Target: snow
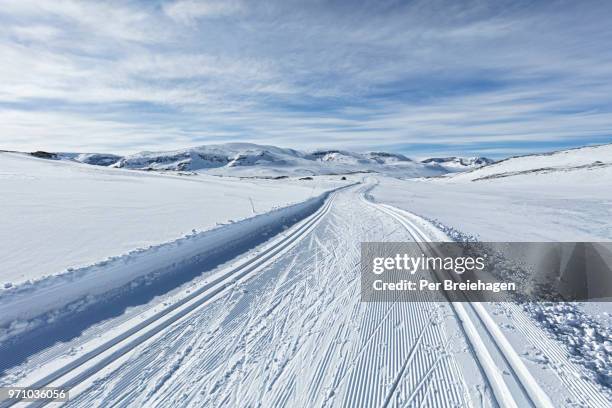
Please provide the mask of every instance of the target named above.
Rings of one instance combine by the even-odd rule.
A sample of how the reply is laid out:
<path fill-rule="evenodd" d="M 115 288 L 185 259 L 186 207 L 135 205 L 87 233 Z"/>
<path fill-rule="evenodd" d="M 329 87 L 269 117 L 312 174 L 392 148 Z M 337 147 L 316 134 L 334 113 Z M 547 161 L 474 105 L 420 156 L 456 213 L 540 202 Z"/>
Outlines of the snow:
<path fill-rule="evenodd" d="M 201 273 L 214 265 L 213 259 L 236 256 L 241 250 L 255 245 L 312 213 L 321 206 L 328 192 L 300 203 L 270 211 L 235 223 L 199 233 L 193 232 L 177 240 L 143 249 L 132 251 L 119 257 L 112 257 L 92 265 L 76 269 L 71 268 L 64 273 L 43 278 L 10 287 L 0 294 L 0 344 L 28 330 L 44 326 L 45 322 L 63 319 L 124 292 L 128 286 L 131 291 L 142 285 L 150 285 L 153 281 L 174 276 L 180 276 L 181 272 L 192 270 Z"/>
<path fill-rule="evenodd" d="M 464 240 L 529 242 L 534 241 L 612 241 L 612 191 L 609 187 L 612 179 L 612 145 L 603 145 L 557 152 L 512 158 L 473 171 L 436 178 L 408 180 L 379 179 L 380 184 L 370 192 L 375 199 L 417 214 L 430 221 L 455 239 Z M 553 303 L 535 302 L 523 305 L 521 310 L 557 341 L 547 348 L 536 347 L 536 355 L 545 362 L 545 366 L 559 372 L 561 376 L 567 375 L 563 369 L 568 353 L 571 360 L 585 367 L 594 381 L 608 388 L 612 387 L 610 364 L 612 357 L 610 326 L 605 318 L 611 311 L 609 303 Z M 517 306 L 510 304 L 496 306 L 509 316 L 507 325 L 535 338 L 541 338 L 542 334 L 525 328 L 525 321 L 517 320 Z M 517 348 L 521 348 L 525 337 L 517 336 L 515 343 Z M 561 344 L 565 350 L 549 352 Z"/>
<path fill-rule="evenodd" d="M 494 160 L 484 157 L 472 157 L 466 158 L 456 157 L 431 158 L 421 160 L 422 163 L 434 168 L 440 167 L 451 173 L 464 171 L 482 167 L 494 163 Z"/>
<path fill-rule="evenodd" d="M 558 303 L 543 302 L 524 305 L 525 310 L 544 327 L 563 343 L 568 345 L 572 360 L 584 365 L 595 373 L 596 380 L 603 385 L 612 388 L 612 330 L 589 317 L 578 305 L 571 303 Z"/>
<path fill-rule="evenodd" d="M 612 190 L 609 186 L 612 179 L 612 144 L 565 151 L 547 155 L 534 155 L 510 159 L 472 171 L 438 178 L 406 180 L 381 179 L 381 183 L 372 193 L 376 199 L 413 212 L 426 218 L 474 236 L 483 241 L 612 241 Z M 555 168 L 555 171 L 530 171 L 544 167 Z M 603 165 L 584 166 L 599 160 Z"/>
<path fill-rule="evenodd" d="M 604 167 L 609 167 L 612 163 L 612 144 L 583 147 L 547 153 L 529 155 L 514 157 L 465 173 L 450 176 L 449 179 L 455 182 L 476 181 L 491 178 L 507 177 L 517 175 L 529 175 L 533 173 L 546 173 L 569 172 L 585 169 Z M 584 175 L 589 173 L 580 172 Z"/>
<path fill-rule="evenodd" d="M 48 377 L 50 386 L 73 384 L 70 406 L 123 404 L 157 406 L 179 405 L 360 406 L 493 406 L 502 403 L 523 407 L 536 400 L 539 406 L 608 406 L 612 398 L 610 325 L 599 316 L 610 317 L 610 304 L 536 303 L 360 302 L 359 242 L 464 239 L 490 241 L 591 241 L 612 239 L 611 145 L 509 159 L 464 173 L 424 178 L 443 171 L 398 155 L 381 152 L 363 154 L 331 149 L 307 153 L 267 146 L 233 144 L 161 153 L 144 153 L 120 159 L 114 167 L 104 167 L 116 156 L 61 154 L 52 160 L 11 153 L 0 153 L 2 263 L 0 273 L 0 343 L 0 385 L 30 385 Z M 305 181 L 299 178 L 314 174 L 328 174 Z M 343 182 L 338 174 L 352 173 Z M 339 188 L 361 180 L 361 185 Z"/>
<path fill-rule="evenodd" d="M 457 360 L 470 358 L 470 353 L 446 305 L 426 302 L 366 303 L 359 302 L 359 240 L 410 239 L 389 216 L 381 219 L 379 212 L 362 203 L 354 188 L 338 195 L 319 220 L 292 246 L 250 277 L 229 282 L 226 289 L 200 308 L 193 308 L 188 316 L 164 327 L 162 331 L 135 346 L 129 353 L 112 355 L 113 349 L 76 369 L 78 375 L 91 367 L 92 375 L 83 376 L 85 381 L 72 386 L 69 406 L 106 405 L 119 400 L 128 405 L 151 406 L 185 405 L 202 406 L 238 405 L 291 406 L 379 406 L 388 400 L 391 407 L 401 403 L 446 406 L 467 405 L 471 393 L 478 397 L 476 386 L 483 382 L 474 362 L 458 365 Z M 88 341 L 54 345 L 53 351 L 35 356 L 30 362 L 34 373 L 14 372 L 2 378 L 30 385 L 41 367 L 50 369 L 39 374 L 63 367 L 56 362 L 73 361 L 88 354 L 91 343 L 102 344 L 114 330 L 111 321 L 84 334 Z M 177 293 L 183 296 L 205 283 L 197 279 Z M 95 364 L 109 354 L 113 361 L 106 367 Z M 136 325 L 143 321 L 139 314 L 130 316 Z M 353 222 L 354 214 L 360 214 L 360 223 Z M 467 392 L 465 383 L 474 387 Z"/>
<path fill-rule="evenodd" d="M 172 170 L 195 171 L 218 175 L 250 177 L 269 177 L 344 174 L 370 172 L 408 177 L 441 175 L 447 172 L 443 168 L 427 166 L 413 161 L 402 155 L 382 152 L 374 152 L 362 154 L 340 150 L 318 150 L 311 152 L 302 152 L 292 149 L 285 149 L 276 147 L 244 143 L 230 143 L 218 145 L 209 145 L 188 149 L 165 152 L 144 152 L 125 157 L 113 166 L 134 169 Z"/>
<path fill-rule="evenodd" d="M 0 189 L 2 196 L 0 203 L 0 237 L 2 256 L 0 260 L 0 286 L 13 285 L 89 265 L 142 248 L 174 240 L 196 231 L 204 231 L 229 222 L 236 221 L 308 199 L 341 184 L 339 177 L 311 181 L 287 180 L 241 180 L 203 175 L 190 176 L 168 175 L 101 167 L 65 161 L 40 159 L 25 155 L 10 153 L 0 153 Z"/>
<path fill-rule="evenodd" d="M 121 400 L 124 404 L 154 406 L 182 405 L 215 406 L 227 404 L 278 406 L 494 406 L 502 400 L 517 406 L 530 406 L 521 385 L 543 406 L 571 404 L 589 406 L 606 406 L 610 400 L 566 355 L 560 354 L 556 340 L 544 336 L 542 330 L 516 305 L 502 317 L 511 319 L 506 326 L 495 326 L 501 318 L 493 313 L 498 305 L 461 305 L 457 308 L 446 302 L 360 302 L 359 241 L 410 241 L 413 236 L 394 218 L 362 198 L 368 184 L 339 191 L 314 215 L 307 229 L 291 228 L 268 243 L 209 274 L 215 275 L 260 256 L 269 256 L 267 263 L 218 284 L 220 289 L 208 295 L 208 273 L 149 303 L 126 311 L 120 319 L 109 319 L 87 329 L 79 338 L 50 346 L 0 377 L 0 383 L 26 385 L 51 374 L 53 387 L 72 382 L 70 406 L 105 405 Z M 442 236 L 424 220 L 406 213 L 405 217 L 420 237 Z M 293 243 L 277 253 L 269 253 L 279 240 Z M 75 368 L 59 379 L 53 374 L 72 364 Z M 498 388 L 492 392 L 488 384 L 496 376 Z M 160 314 L 141 331 L 137 327 Z M 589 347 L 597 357 L 602 355 L 598 347 Z M 125 336 L 125 340 L 115 344 L 112 339 Z M 480 368 L 487 362 L 486 379 Z M 475 316 L 476 311 L 485 323 L 483 327 Z M 464 333 L 469 326 L 469 340 Z"/>

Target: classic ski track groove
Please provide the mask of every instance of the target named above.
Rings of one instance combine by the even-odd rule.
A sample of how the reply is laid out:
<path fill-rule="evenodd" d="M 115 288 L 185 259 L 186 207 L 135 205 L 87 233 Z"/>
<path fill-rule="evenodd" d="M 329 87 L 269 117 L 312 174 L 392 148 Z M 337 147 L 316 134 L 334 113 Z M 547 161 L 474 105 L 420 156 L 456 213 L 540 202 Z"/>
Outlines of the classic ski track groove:
<path fill-rule="evenodd" d="M 41 379 L 28 386 L 35 389 L 48 386 L 64 388 L 72 388 L 95 374 L 104 367 L 180 319 L 183 319 L 195 310 L 219 294 L 229 289 L 239 280 L 243 280 L 288 250 L 317 225 L 329 211 L 331 207 L 337 192 L 333 192 L 317 211 L 292 228 L 292 233 L 285 235 L 269 244 L 269 248 L 250 259 L 185 297 L 151 316 L 144 321 L 125 332 L 121 333 L 66 365 L 46 375 Z M 0 408 L 12 406 L 20 401 L 0 402 Z M 45 406 L 48 402 L 32 403 L 31 406 Z"/>
<path fill-rule="evenodd" d="M 465 302 L 469 311 L 459 302 L 450 302 L 453 309 L 462 325 L 476 357 L 499 405 L 506 407 L 520 407 L 524 406 L 521 402 L 527 401 L 533 406 L 540 408 L 553 408 L 554 406 L 547 395 L 538 384 L 509 343 L 497 325 L 492 319 L 482 305 L 476 302 Z M 363 201 L 397 219 L 410 233 L 420 245 L 425 253 L 436 252 L 427 244 L 429 240 L 427 234 L 416 225 L 398 209 L 389 205 L 371 202 L 364 197 Z M 525 397 L 523 401 L 517 401 L 517 396 L 513 394 L 508 386 L 508 381 L 518 383 L 513 389 L 521 389 Z M 480 337 L 482 334 L 486 335 L 495 347 L 487 347 Z M 504 361 L 506 367 L 499 369 L 495 362 Z M 501 355 L 502 359 L 492 359 L 495 354 Z M 504 376 L 504 372 L 512 373 L 510 376 Z"/>

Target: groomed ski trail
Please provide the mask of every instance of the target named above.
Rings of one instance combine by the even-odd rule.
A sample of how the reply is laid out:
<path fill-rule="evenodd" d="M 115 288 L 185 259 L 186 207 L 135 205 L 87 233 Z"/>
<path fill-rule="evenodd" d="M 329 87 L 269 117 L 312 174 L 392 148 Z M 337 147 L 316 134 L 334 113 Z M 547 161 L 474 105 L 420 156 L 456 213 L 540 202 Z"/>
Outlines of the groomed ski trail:
<path fill-rule="evenodd" d="M 359 258 L 359 241 L 408 239 L 409 235 L 390 217 L 384 217 L 359 200 L 363 187 L 354 187 L 346 191 L 338 192 L 319 222 L 290 249 L 265 267 L 229 288 L 185 318 L 179 319 L 78 384 L 74 390 L 75 396 L 67 406 L 81 406 L 93 404 L 129 406 L 341 406 L 469 406 L 469 396 L 463 375 L 454 356 L 466 347 L 458 332 L 447 332 L 445 322 L 449 313 L 448 306 L 442 303 L 411 302 L 360 303 Z"/>
<path fill-rule="evenodd" d="M 360 302 L 360 241 L 422 242 L 443 239 L 414 215 L 364 198 L 371 184 L 350 187 L 332 194 L 317 212 L 215 274 L 213 280 L 192 289 L 183 298 L 129 326 L 128 330 L 118 330 L 80 345 L 77 351 L 31 372 L 19 385 L 71 386 L 71 399 L 65 406 L 164 406 L 369 407 L 553 406 L 482 305 L 436 301 Z M 597 407 L 606 399 L 591 398 Z"/>

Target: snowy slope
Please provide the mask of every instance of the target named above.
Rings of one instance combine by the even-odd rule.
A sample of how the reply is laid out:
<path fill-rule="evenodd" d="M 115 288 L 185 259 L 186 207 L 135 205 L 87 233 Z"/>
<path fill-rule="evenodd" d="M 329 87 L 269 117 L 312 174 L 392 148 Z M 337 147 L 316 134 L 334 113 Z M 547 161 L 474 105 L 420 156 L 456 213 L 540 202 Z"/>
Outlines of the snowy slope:
<path fill-rule="evenodd" d="M 608 144 L 511 158 L 471 171 L 427 179 L 399 181 L 383 179 L 373 194 L 380 200 L 414 212 L 427 218 L 437 220 L 443 224 L 486 241 L 583 241 L 612 240 L 612 190 L 610 186 L 612 178 L 612 145 Z"/>
<path fill-rule="evenodd" d="M 166 175 L 101 167 L 60 160 L 46 160 L 16 153 L 0 153 L 0 189 L 2 193 L 0 204 L 0 237 L 2 256 L 0 260 L 0 283 L 17 283 L 47 275 L 61 273 L 68 269 L 87 265 L 140 248 L 177 239 L 195 230 L 208 230 L 220 224 L 267 212 L 273 208 L 303 201 L 336 185 L 341 181 L 313 181 L 221 179 L 204 175 L 190 176 Z"/>
<path fill-rule="evenodd" d="M 379 199 L 455 228 L 465 233 L 478 235 L 482 240 L 553 241 L 583 241 L 612 240 L 612 190 L 610 184 L 612 177 L 612 144 L 512 158 L 471 171 L 436 178 L 400 181 L 381 178 L 381 185 L 374 190 L 374 195 Z"/>
<path fill-rule="evenodd" d="M 579 170 L 585 168 L 592 168 L 608 166 L 612 164 L 612 144 L 591 146 L 559 151 L 548 153 L 512 157 L 484 167 L 460 174 L 448 177 L 454 181 L 472 181 L 506 177 L 524 174 Z"/>
<path fill-rule="evenodd" d="M 364 154 L 338 150 L 319 150 L 311 152 L 301 152 L 297 150 L 245 143 L 230 143 L 219 145 L 210 145 L 168 152 L 144 152 L 125 157 L 113 166 L 131 169 L 196 171 L 217 175 L 252 177 L 256 176 L 265 177 L 346 174 L 360 172 L 370 172 L 407 177 L 430 176 L 446 173 L 443 168 L 427 166 L 413 161 L 402 155 L 382 152 L 373 152 Z"/>

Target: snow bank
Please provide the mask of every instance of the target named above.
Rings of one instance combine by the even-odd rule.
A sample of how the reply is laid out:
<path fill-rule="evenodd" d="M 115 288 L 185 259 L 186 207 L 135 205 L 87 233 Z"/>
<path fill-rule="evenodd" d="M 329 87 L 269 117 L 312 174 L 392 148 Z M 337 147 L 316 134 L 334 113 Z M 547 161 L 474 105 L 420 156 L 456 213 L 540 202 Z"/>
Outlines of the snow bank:
<path fill-rule="evenodd" d="M 144 249 L 135 250 L 122 256 L 112 257 L 92 265 L 77 269 L 71 269 L 63 274 L 45 277 L 35 281 L 29 281 L 0 291 L 0 342 L 15 335 L 34 328 L 41 324 L 52 321 L 63 315 L 83 310 L 116 289 L 128 287 L 132 283 L 144 277 L 157 277 L 162 274 L 173 273 L 194 265 L 205 268 L 206 258 L 230 247 L 238 248 L 267 234 L 272 226 L 281 227 L 290 225 L 312 213 L 320 207 L 330 193 L 329 191 L 300 203 L 278 209 L 208 231 L 198 233 L 194 232 L 174 241 Z"/>

